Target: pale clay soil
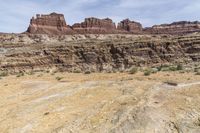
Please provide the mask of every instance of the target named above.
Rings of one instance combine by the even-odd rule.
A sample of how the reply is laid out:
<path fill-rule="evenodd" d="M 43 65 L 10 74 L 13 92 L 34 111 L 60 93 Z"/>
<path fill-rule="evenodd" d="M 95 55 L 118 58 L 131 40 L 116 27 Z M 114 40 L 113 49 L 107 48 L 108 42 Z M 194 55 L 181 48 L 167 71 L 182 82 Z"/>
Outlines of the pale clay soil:
<path fill-rule="evenodd" d="M 200 76 L 189 73 L 181 74 L 177 72 L 161 72 L 148 76 L 143 76 L 143 73 L 138 73 L 134 75 L 123 73 L 106 74 L 102 73 L 90 74 L 80 74 L 58 73 L 54 75 L 46 73 L 37 73 L 33 75 L 26 75 L 22 77 L 10 76 L 4 78 L 0 80 L 0 132 L 3 133 L 94 133 L 92 132 L 99 133 L 200 133 Z M 167 81 L 173 81 L 178 83 L 178 86 L 171 86 L 165 83 Z M 63 77 L 62 81 L 57 81 L 55 77 Z"/>

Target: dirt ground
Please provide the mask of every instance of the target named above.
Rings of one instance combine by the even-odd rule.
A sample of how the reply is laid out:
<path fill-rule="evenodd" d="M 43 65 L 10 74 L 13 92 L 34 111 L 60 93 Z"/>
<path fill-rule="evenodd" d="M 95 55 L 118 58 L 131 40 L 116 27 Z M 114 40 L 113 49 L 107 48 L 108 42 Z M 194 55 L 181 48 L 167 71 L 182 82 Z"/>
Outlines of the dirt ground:
<path fill-rule="evenodd" d="M 5 77 L 0 80 L 0 129 L 1 133 L 86 133 L 94 132 L 99 133 L 132 133 L 130 132 L 139 133 L 200 133 L 200 76 L 190 73 L 168 72 L 160 72 L 149 76 L 145 76 L 140 72 L 133 75 L 125 73 L 112 73 L 108 74 L 104 73 L 85 74 L 57 73 L 53 75 L 50 73 L 37 73 L 33 75 L 26 75 L 21 77 L 11 76 Z M 164 82 L 169 81 L 178 83 L 178 85 L 171 85 Z M 58 81 L 56 77 L 61 77 Z"/>

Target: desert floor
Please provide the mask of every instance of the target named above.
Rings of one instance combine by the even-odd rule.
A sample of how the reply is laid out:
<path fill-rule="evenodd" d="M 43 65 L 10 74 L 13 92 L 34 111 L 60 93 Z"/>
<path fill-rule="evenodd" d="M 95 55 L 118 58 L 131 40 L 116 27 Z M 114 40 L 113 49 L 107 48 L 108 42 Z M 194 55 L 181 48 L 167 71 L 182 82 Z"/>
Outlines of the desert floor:
<path fill-rule="evenodd" d="M 192 133 L 200 133 L 200 76 L 190 73 L 168 72 L 160 72 L 149 76 L 145 76 L 140 72 L 137 73 L 133 75 L 125 73 L 100 73 L 88 74 L 56 73 L 52 75 L 51 73 L 37 73 L 33 75 L 26 75 L 21 77 L 11 76 L 5 77 L 0 80 L 0 132 L 3 133 L 58 133 L 70 133 L 84 132 L 88 133 L 92 132 L 101 133 L 113 132 L 126 133 L 132 132 L 137 133 Z M 175 86 L 166 83 L 167 81 L 179 83 Z M 61 80 L 57 80 L 59 76 Z"/>

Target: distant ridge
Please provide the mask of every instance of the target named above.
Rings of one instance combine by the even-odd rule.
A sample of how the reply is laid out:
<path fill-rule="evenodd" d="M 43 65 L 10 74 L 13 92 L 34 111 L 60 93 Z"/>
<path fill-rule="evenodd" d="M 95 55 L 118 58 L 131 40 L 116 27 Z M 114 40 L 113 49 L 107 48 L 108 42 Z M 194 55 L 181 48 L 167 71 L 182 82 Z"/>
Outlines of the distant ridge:
<path fill-rule="evenodd" d="M 84 22 L 78 23 L 76 23 L 71 26 L 67 25 L 63 14 L 59 14 L 54 12 L 53 13 L 45 15 L 41 14 L 42 15 L 38 14 L 30 20 L 30 24 L 26 32 L 24 33 L 39 34 L 51 34 L 55 35 L 76 34 L 169 34 L 178 35 L 191 33 L 196 32 L 200 32 L 200 22 L 196 21 L 192 22 L 188 21 L 184 21 L 174 22 L 170 24 L 167 24 L 155 25 L 151 27 L 145 28 L 138 22 L 132 21 L 128 19 L 125 19 L 116 25 L 110 18 L 101 19 L 93 17 L 84 19 Z"/>

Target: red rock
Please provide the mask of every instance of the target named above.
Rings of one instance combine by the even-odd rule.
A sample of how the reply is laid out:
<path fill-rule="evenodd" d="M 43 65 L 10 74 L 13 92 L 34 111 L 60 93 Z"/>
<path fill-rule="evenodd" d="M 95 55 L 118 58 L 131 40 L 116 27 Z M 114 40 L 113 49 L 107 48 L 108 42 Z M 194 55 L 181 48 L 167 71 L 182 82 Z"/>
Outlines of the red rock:
<path fill-rule="evenodd" d="M 138 22 L 128 20 L 130 19 L 126 19 L 122 21 L 118 24 L 117 28 L 119 31 L 131 33 L 142 33 L 142 25 Z"/>
<path fill-rule="evenodd" d="M 92 17 L 93 18 L 86 18 L 84 22 L 80 23 L 77 23 L 72 26 L 72 29 L 78 33 L 83 34 L 105 34 L 114 33 L 118 32 L 116 30 L 116 26 L 111 19 L 108 18 L 104 19 L 100 19 Z"/>
<path fill-rule="evenodd" d="M 197 21 L 193 22 L 183 21 L 179 21 L 181 22 L 176 22 L 169 24 L 154 25 L 153 27 L 147 28 L 144 29 L 144 33 L 153 34 L 178 34 L 178 35 L 190 33 L 196 32 L 200 32 L 200 22 Z"/>
<path fill-rule="evenodd" d="M 28 33 L 37 34 L 73 34 L 73 30 L 72 30 L 69 25 L 68 27 L 65 21 L 64 15 L 62 14 L 52 13 L 48 15 L 43 15 L 37 14 L 35 19 L 34 17 L 33 17 L 30 22 L 30 23 L 29 27 L 27 31 Z"/>

